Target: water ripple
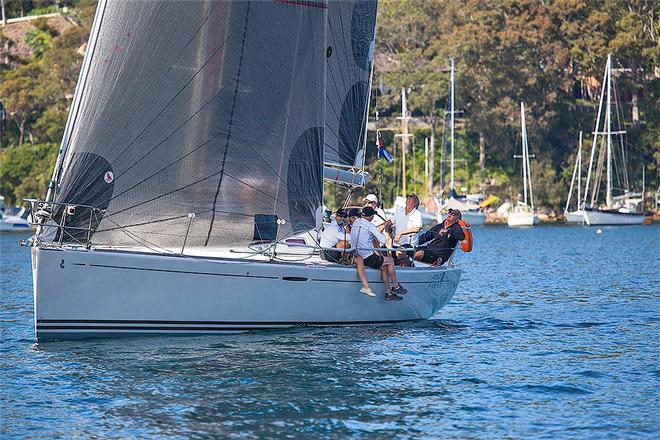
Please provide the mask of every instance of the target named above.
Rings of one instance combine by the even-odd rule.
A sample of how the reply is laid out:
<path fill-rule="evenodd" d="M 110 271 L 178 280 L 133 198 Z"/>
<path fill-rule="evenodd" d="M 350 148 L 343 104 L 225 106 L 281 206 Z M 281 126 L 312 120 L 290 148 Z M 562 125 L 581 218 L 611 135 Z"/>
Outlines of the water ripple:
<path fill-rule="evenodd" d="M 28 251 L 15 246 L 16 237 L 0 236 L 2 264 L 0 318 L 0 437 L 67 438 L 71 437 L 208 438 L 392 437 L 409 438 L 588 437 L 656 438 L 660 376 L 658 306 L 660 277 L 657 265 L 659 226 L 627 228 L 606 228 L 600 237 L 587 228 L 546 227 L 517 230 L 502 228 L 476 229 L 477 249 L 461 258 L 465 272 L 455 299 L 432 321 L 393 326 L 302 328 L 214 337 L 170 338 L 131 338 L 116 340 L 33 343 L 31 277 Z M 619 259 L 621 243 L 641 243 L 639 250 Z"/>

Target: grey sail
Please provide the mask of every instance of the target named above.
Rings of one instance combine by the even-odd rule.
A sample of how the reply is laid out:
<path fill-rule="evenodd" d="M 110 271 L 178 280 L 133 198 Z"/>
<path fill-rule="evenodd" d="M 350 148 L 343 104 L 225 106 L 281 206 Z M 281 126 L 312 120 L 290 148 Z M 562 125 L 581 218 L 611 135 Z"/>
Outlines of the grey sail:
<path fill-rule="evenodd" d="M 88 48 L 89 66 L 85 83 L 78 86 L 79 105 L 73 109 L 55 201 L 91 205 L 100 210 L 92 222 L 93 243 L 116 245 L 149 244 L 162 247 L 180 247 L 185 235 L 188 246 L 219 246 L 248 244 L 260 234 L 269 239 L 314 226 L 314 212 L 322 202 L 323 147 L 327 5 L 324 1 L 132 1 L 114 0 L 100 3 L 98 35 Z M 85 227 L 89 219 L 81 215 L 67 220 Z"/>
<path fill-rule="evenodd" d="M 339 167 L 362 168 L 364 161 L 364 150 L 368 109 L 371 66 L 373 61 L 374 41 L 377 5 L 377 0 L 330 1 L 328 13 L 328 30 L 326 108 L 324 161 L 327 167 Z M 326 171 L 326 176 L 336 173 Z"/>

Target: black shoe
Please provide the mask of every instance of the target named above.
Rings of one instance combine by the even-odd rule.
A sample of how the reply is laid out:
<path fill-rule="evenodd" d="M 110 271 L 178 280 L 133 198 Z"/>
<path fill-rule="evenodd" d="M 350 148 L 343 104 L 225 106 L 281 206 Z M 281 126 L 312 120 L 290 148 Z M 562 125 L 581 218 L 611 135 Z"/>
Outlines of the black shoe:
<path fill-rule="evenodd" d="M 401 297 L 393 293 L 386 293 L 384 297 L 385 300 L 392 301 L 401 301 L 402 299 Z"/>
<path fill-rule="evenodd" d="M 393 293 L 400 296 L 403 295 L 405 295 L 407 293 L 407 289 L 405 289 L 400 283 L 397 288 L 392 288 L 392 293 Z"/>

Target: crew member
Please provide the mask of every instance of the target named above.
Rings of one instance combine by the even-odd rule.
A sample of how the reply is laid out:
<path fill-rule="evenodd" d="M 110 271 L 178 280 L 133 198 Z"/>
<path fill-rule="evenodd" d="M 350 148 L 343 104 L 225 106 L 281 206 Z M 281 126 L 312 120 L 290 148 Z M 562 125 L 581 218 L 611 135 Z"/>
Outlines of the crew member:
<path fill-rule="evenodd" d="M 356 264 L 359 276 L 363 286 L 360 291 L 369 296 L 376 296 L 373 292 L 366 281 L 366 274 L 364 266 L 380 270 L 385 289 L 385 299 L 397 301 L 402 299 L 400 295 L 403 295 L 408 291 L 396 281 L 396 277 L 393 258 L 389 256 L 382 256 L 375 252 L 372 248 L 375 239 L 380 243 L 385 243 L 387 239 L 386 235 L 378 230 L 372 222 L 375 213 L 374 209 L 368 206 L 363 208 L 361 218 L 356 218 L 351 227 L 351 243 L 357 250 Z M 357 263 L 358 257 L 362 260 L 362 264 Z M 392 284 L 392 288 L 390 288 L 390 279 Z"/>
<path fill-rule="evenodd" d="M 346 221 L 348 213 L 346 209 L 340 209 L 336 211 L 334 218 L 331 223 L 324 226 L 321 236 L 320 244 L 321 248 L 321 258 L 327 261 L 338 263 L 340 262 L 342 255 L 342 251 L 329 250 L 328 248 L 345 248 L 349 247 L 348 241 L 350 237 L 349 233 L 345 229 L 346 225 Z"/>
<path fill-rule="evenodd" d="M 447 218 L 440 223 L 436 225 L 420 236 L 419 241 L 420 245 L 427 244 L 421 249 L 419 249 L 415 252 L 414 259 L 420 261 L 433 264 L 441 265 L 447 262 L 455 249 L 458 242 L 465 239 L 465 234 L 462 227 L 457 223 L 461 218 L 461 212 L 456 209 L 448 209 Z"/>
<path fill-rule="evenodd" d="M 417 233 L 421 230 L 422 222 L 422 217 L 418 209 L 420 203 L 418 197 L 415 193 L 411 193 L 406 196 L 405 207 L 398 208 L 395 213 L 394 218 L 395 235 L 393 241 L 393 245 L 397 246 L 413 248 L 418 245 L 418 237 Z M 405 256 L 404 252 L 401 256 Z"/>
<path fill-rule="evenodd" d="M 378 205 L 378 197 L 372 193 L 365 196 L 363 203 L 365 207 L 368 206 L 374 209 L 375 213 L 374 217 L 372 221 L 373 224 L 378 227 L 386 221 L 386 215 L 382 209 Z"/>

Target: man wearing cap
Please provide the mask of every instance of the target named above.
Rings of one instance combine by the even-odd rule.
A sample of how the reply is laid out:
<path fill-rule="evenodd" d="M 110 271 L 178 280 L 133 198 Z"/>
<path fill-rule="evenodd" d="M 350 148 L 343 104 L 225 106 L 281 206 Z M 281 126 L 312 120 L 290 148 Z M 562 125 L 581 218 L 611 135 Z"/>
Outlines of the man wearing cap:
<path fill-rule="evenodd" d="M 397 301 L 402 299 L 400 295 L 406 294 L 407 290 L 397 282 L 394 267 L 394 260 L 389 256 L 384 257 L 373 251 L 372 248 L 375 240 L 380 243 L 386 243 L 387 237 L 384 233 L 379 231 L 372 222 L 375 213 L 374 209 L 369 206 L 362 208 L 362 216 L 354 221 L 351 227 L 351 243 L 357 250 L 356 264 L 359 276 L 362 282 L 363 287 L 360 291 L 369 296 L 376 296 L 366 282 L 366 274 L 364 265 L 381 271 L 381 275 L 385 288 L 385 299 Z M 363 264 L 358 263 L 361 258 Z M 392 284 L 392 288 L 390 288 L 390 279 Z"/>
<path fill-rule="evenodd" d="M 378 199 L 376 195 L 372 193 L 366 195 L 363 202 L 365 207 L 368 206 L 374 209 L 375 213 L 372 223 L 377 227 L 386 221 L 386 216 L 384 212 L 378 205 Z"/>
<path fill-rule="evenodd" d="M 465 234 L 462 227 L 457 223 L 461 218 L 461 212 L 456 209 L 449 209 L 446 219 L 433 227 L 419 237 L 419 245 L 427 244 L 426 246 L 417 250 L 414 256 L 415 260 L 422 261 L 427 263 L 441 265 L 447 262 L 451 256 L 458 242 L 465 239 Z"/>
<path fill-rule="evenodd" d="M 348 213 L 346 209 L 340 209 L 336 211 L 334 218 L 330 224 L 325 224 L 321 236 L 320 244 L 321 248 L 321 258 L 327 261 L 336 263 L 340 262 L 342 251 L 334 251 L 327 248 L 345 248 L 349 247 L 348 240 L 350 236 L 346 230 L 346 220 Z"/>

